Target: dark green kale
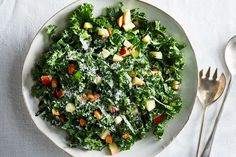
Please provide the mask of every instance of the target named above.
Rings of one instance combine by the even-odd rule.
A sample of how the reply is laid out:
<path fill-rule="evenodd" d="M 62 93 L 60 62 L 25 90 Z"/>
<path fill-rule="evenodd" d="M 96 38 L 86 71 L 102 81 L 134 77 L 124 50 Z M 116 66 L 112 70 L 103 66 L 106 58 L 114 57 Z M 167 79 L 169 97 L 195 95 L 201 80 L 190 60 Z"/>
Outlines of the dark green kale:
<path fill-rule="evenodd" d="M 101 150 L 108 145 L 112 152 L 116 150 L 126 150 L 130 149 L 134 142 L 143 138 L 148 132 L 152 131 L 157 138 L 161 138 L 167 121 L 180 111 L 182 102 L 178 92 L 182 79 L 181 73 L 184 66 L 184 54 L 180 51 L 185 47 L 169 35 L 165 27 L 161 25 L 160 21 L 148 21 L 144 13 L 137 9 L 129 10 L 124 10 L 122 2 L 118 7 L 111 7 L 106 9 L 106 14 L 95 18 L 93 15 L 93 5 L 85 3 L 81 5 L 71 13 L 68 19 L 68 26 L 63 30 L 56 33 L 57 26 L 50 25 L 45 29 L 51 41 L 47 51 L 42 54 L 32 71 L 32 75 L 35 83 L 32 89 L 32 95 L 39 99 L 38 111 L 35 116 L 40 116 L 51 124 L 66 131 L 68 136 L 67 140 L 70 147 L 77 147 L 88 150 Z"/>

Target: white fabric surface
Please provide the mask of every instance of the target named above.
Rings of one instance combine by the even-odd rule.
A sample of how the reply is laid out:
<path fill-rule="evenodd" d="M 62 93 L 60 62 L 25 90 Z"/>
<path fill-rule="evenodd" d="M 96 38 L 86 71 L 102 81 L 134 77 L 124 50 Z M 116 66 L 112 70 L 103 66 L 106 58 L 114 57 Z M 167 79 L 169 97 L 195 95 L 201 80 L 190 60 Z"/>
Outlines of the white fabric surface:
<path fill-rule="evenodd" d="M 21 72 L 24 60 L 32 40 L 37 31 L 47 19 L 57 11 L 73 1 L 71 0 L 0 0 L 0 120 L 0 156 L 3 157 L 56 157 L 69 156 L 58 148 L 42 134 L 37 129 L 30 118 L 25 106 L 21 92 Z M 209 66 L 217 67 L 222 71 L 226 71 L 223 55 L 226 42 L 232 36 L 236 34 L 236 13 L 235 8 L 236 4 L 236 0 L 226 0 L 228 1 L 217 0 L 143 0 L 156 6 L 165 11 L 173 17 L 182 25 L 188 36 L 196 53 L 199 69 L 206 68 Z M 226 102 L 224 112 L 217 131 L 213 146 L 211 157 L 236 157 L 236 127 L 235 123 L 236 119 L 236 106 L 234 106 L 236 99 L 236 89 L 235 91 L 236 80 L 234 80 L 230 93 Z M 171 144 L 156 157 L 194 157 L 196 150 L 196 144 L 198 137 L 198 132 L 200 125 L 200 109 L 198 104 L 196 103 L 189 121 L 183 130 Z M 210 107 L 206 120 L 210 121 L 215 116 L 210 116 L 217 111 L 218 104 Z"/>

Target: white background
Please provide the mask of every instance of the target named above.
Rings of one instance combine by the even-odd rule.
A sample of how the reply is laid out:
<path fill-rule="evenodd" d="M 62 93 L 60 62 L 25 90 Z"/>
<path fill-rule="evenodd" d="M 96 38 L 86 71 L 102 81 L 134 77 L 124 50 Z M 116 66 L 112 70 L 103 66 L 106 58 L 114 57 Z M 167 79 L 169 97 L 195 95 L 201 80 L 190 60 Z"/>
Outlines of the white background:
<path fill-rule="evenodd" d="M 59 10 L 73 1 L 71 0 L 0 0 L 0 157 L 7 157 L 64 157 L 68 155 L 58 148 L 42 134 L 37 129 L 30 118 L 23 101 L 21 90 L 21 72 L 24 60 L 32 40 L 38 30 L 49 17 Z M 195 51 L 198 63 L 199 69 L 206 69 L 208 66 L 217 67 L 222 71 L 226 72 L 224 61 L 224 49 L 228 39 L 236 34 L 236 0 L 147 0 L 143 0 L 156 6 L 165 11 L 177 20 L 182 26 L 189 38 Z M 236 127 L 235 123 L 236 119 L 236 111 L 235 100 L 236 102 L 235 80 L 233 84 L 224 109 L 223 115 L 218 128 L 213 146 L 211 157 L 236 157 Z M 196 145 L 200 123 L 200 116 L 201 114 L 198 102 L 196 103 L 189 121 L 184 129 L 170 145 L 156 157 L 193 157 L 196 152 Z M 209 110 L 207 118 L 208 122 L 207 125 L 210 126 L 210 121 L 214 118 L 214 114 L 217 110 L 219 103 L 215 103 Z M 204 133 L 208 132 L 205 129 Z"/>

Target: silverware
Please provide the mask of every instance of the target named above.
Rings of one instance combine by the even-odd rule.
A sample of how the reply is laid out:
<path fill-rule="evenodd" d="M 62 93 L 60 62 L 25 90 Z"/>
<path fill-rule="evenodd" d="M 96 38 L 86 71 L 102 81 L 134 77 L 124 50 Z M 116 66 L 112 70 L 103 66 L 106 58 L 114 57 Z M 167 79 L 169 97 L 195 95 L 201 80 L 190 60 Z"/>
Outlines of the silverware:
<path fill-rule="evenodd" d="M 204 157 L 209 157 L 211 150 L 214 137 L 217 126 L 222 113 L 223 108 L 228 94 L 231 86 L 231 81 L 235 78 L 236 74 L 236 35 L 229 40 L 227 45 L 225 49 L 225 61 L 227 68 L 229 72 L 229 79 L 224 98 L 222 102 L 222 104 L 219 110 L 215 121 L 213 127 L 212 132 L 209 137 L 204 148 L 201 156 Z"/>
<path fill-rule="evenodd" d="M 203 109 L 201 124 L 198 142 L 196 157 L 200 156 L 199 155 L 200 146 L 202 137 L 202 134 L 205 116 L 206 110 L 207 107 L 213 103 L 221 96 L 223 92 L 225 87 L 226 81 L 225 75 L 222 73 L 218 81 L 217 78 L 217 68 L 215 71 L 212 77 L 210 77 L 210 66 L 205 75 L 204 77 L 203 75 L 203 71 L 202 69 L 199 73 L 199 81 L 198 98 L 202 105 L 202 111 Z"/>

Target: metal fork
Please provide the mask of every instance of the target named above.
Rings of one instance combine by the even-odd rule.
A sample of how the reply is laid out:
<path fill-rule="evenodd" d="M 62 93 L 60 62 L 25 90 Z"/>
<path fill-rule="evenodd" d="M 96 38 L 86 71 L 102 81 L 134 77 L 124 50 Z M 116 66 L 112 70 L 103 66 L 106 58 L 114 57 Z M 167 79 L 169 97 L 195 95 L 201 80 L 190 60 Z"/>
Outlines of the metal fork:
<path fill-rule="evenodd" d="M 226 78 L 224 74 L 225 73 L 222 73 L 218 81 L 217 78 L 217 68 L 215 71 L 212 77 L 210 75 L 210 68 L 211 70 L 210 66 L 205 75 L 204 77 L 202 69 L 199 73 L 199 83 L 198 94 L 198 98 L 201 103 L 202 107 L 202 116 L 200 129 L 198 143 L 196 157 L 199 157 L 199 154 L 200 146 L 202 138 L 202 134 L 204 123 L 205 118 L 206 108 L 215 102 L 222 94 L 224 90 L 226 82 Z"/>

